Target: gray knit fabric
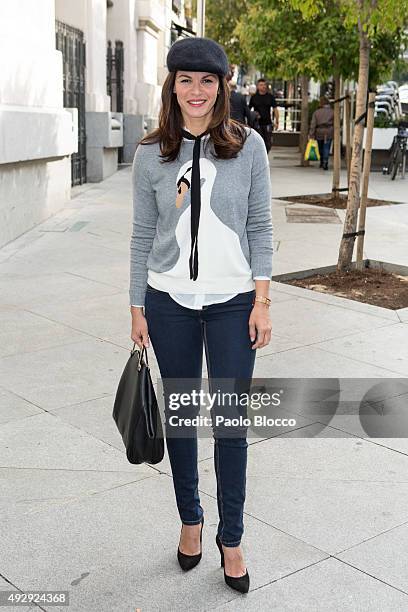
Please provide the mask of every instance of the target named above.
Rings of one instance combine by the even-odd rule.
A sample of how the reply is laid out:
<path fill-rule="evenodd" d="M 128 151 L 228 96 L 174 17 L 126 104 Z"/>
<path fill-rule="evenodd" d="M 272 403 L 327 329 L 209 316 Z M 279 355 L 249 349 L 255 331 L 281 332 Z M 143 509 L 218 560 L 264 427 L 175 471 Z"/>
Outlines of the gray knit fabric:
<path fill-rule="evenodd" d="M 191 37 L 179 39 L 171 46 L 167 56 L 167 66 L 169 71 L 175 71 L 180 70 L 206 72 L 227 76 L 229 69 L 229 64 L 227 56 L 224 49 L 220 44 L 213 40 L 205 37 Z"/>
<path fill-rule="evenodd" d="M 183 138 L 178 159 L 173 162 L 161 163 L 159 144 L 139 145 L 134 156 L 132 171 L 133 197 L 133 230 L 130 243 L 130 304 L 144 304 L 148 275 L 154 280 L 154 286 L 163 290 L 178 293 L 231 293 L 250 290 L 254 285 L 253 277 L 259 276 L 272 277 L 272 230 L 270 168 L 264 142 L 257 132 L 247 127 L 248 137 L 237 157 L 229 160 L 217 159 L 211 152 L 211 141 L 204 151 L 209 136 L 202 137 L 200 166 L 202 202 L 198 245 L 199 275 L 196 281 L 190 280 L 188 265 L 180 266 L 185 248 L 189 250 L 187 227 L 189 222 L 190 190 L 184 187 L 182 202 L 176 188 L 181 176 L 190 177 L 188 170 L 191 165 L 194 141 Z"/>

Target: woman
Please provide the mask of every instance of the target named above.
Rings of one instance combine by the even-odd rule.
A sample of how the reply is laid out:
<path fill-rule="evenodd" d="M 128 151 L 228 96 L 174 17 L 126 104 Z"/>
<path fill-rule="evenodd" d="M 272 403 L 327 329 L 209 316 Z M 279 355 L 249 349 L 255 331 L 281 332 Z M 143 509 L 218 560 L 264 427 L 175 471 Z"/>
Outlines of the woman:
<path fill-rule="evenodd" d="M 309 134 L 309 138 L 317 140 L 320 154 L 320 167 L 328 171 L 328 163 L 334 132 L 333 121 L 334 123 L 334 112 L 327 98 L 322 96 L 319 101 L 319 108 L 313 113 L 311 123 Z"/>
<path fill-rule="evenodd" d="M 163 86 L 159 128 L 142 140 L 135 153 L 132 176 L 134 209 L 133 231 L 131 241 L 130 297 L 132 321 L 131 339 L 141 348 L 152 342 L 166 392 L 166 441 L 173 477 L 176 501 L 182 525 L 177 557 L 183 570 L 192 569 L 201 559 L 204 516 L 198 493 L 197 428 L 170 424 L 175 411 L 168 406 L 169 389 L 185 392 L 199 389 L 201 383 L 203 344 L 205 348 L 209 380 L 222 379 L 223 389 L 243 389 L 252 376 L 256 349 L 268 345 L 271 334 L 269 288 L 272 264 L 272 236 L 269 163 L 262 138 L 254 131 L 229 118 L 228 60 L 222 47 L 209 38 L 186 38 L 175 42 L 167 56 L 168 75 Z M 247 450 L 246 427 L 239 427 L 231 434 L 227 426 L 213 426 L 214 452 L 219 518 L 216 542 L 219 549 L 226 583 L 240 592 L 248 592 L 249 578 L 241 547 L 246 477 Z M 198 415 L 197 406 L 192 402 L 178 408 L 178 417 Z M 211 416 L 225 409 L 217 405 L 212 408 Z"/>

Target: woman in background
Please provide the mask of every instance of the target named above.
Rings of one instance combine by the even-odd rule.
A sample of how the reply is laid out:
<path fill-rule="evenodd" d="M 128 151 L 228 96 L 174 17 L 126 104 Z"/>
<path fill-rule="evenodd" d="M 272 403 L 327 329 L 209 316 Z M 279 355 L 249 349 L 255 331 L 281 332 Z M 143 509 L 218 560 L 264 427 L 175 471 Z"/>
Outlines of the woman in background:
<path fill-rule="evenodd" d="M 313 114 L 309 133 L 309 137 L 317 140 L 319 148 L 320 158 L 320 167 L 328 171 L 328 163 L 334 132 L 334 112 L 327 98 L 323 96 L 319 101 L 319 107 Z"/>

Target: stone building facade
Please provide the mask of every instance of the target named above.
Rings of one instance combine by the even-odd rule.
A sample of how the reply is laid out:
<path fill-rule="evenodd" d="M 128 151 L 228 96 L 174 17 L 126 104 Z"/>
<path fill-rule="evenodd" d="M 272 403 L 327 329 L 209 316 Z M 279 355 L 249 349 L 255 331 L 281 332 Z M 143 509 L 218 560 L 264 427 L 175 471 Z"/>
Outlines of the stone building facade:
<path fill-rule="evenodd" d="M 72 187 L 87 182 L 98 182 L 117 171 L 118 163 L 131 163 L 137 142 L 144 133 L 156 125 L 160 104 L 161 86 L 167 73 L 165 62 L 168 49 L 179 36 L 195 36 L 196 21 L 191 18 L 190 0 L 34 0 L 15 0 L 0 4 L 0 247 L 60 210 L 70 200 Z"/>

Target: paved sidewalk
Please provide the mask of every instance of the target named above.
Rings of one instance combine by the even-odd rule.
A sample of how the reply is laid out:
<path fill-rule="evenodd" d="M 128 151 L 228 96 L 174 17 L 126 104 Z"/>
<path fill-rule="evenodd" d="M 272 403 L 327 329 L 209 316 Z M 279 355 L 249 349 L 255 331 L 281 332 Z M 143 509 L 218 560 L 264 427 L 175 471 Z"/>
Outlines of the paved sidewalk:
<path fill-rule="evenodd" d="M 2 528 L 0 566 L 0 589 L 69 589 L 71 611 L 100 612 L 220 610 L 262 610 L 319 612 L 404 611 L 408 610 L 408 441 L 403 439 L 369 439 L 350 417 L 337 415 L 323 431 L 307 418 L 292 432 L 267 439 L 250 439 L 244 549 L 251 578 L 251 593 L 241 597 L 224 584 L 215 542 L 217 511 L 211 440 L 200 440 L 200 491 L 207 518 L 203 534 L 203 558 L 198 568 L 185 576 L 175 560 L 180 526 L 167 456 L 158 467 L 129 465 L 111 416 L 113 399 L 119 377 L 131 347 L 128 301 L 128 260 L 131 219 L 130 170 L 128 166 L 103 183 L 83 188 L 64 210 L 0 250 L 1 317 L 0 340 L 0 460 Z M 273 282 L 271 287 L 273 332 L 271 344 L 257 353 L 255 377 L 344 377 L 399 378 L 408 377 L 408 314 L 388 310 Z M 274 274 L 336 263 L 344 211 L 338 211 L 338 223 L 288 223 L 285 202 L 275 199 L 273 205 L 275 249 Z M 370 190 L 372 195 L 400 201 L 400 205 L 368 209 L 366 256 L 408 265 L 408 196 L 405 184 L 373 173 Z M 330 191 L 330 175 L 315 168 L 296 168 L 287 149 L 271 152 L 273 196 Z M 159 373 L 152 358 L 153 376 Z"/>

